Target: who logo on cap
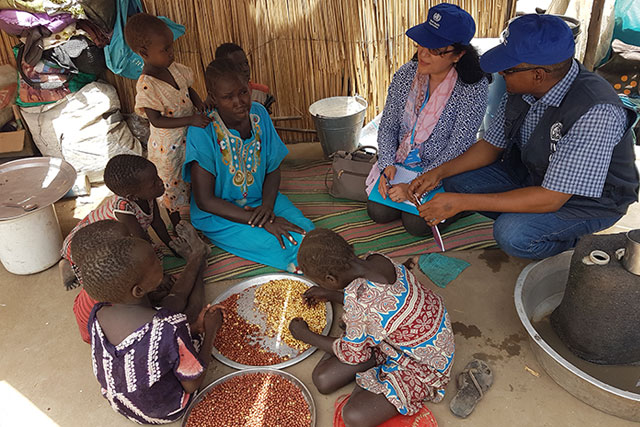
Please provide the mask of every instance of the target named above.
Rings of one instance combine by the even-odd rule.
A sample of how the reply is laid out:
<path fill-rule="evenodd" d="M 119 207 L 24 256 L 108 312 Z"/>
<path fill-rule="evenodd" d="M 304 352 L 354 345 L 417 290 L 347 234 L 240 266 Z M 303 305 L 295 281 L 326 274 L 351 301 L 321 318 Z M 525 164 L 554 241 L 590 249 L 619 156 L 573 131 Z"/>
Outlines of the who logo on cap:
<path fill-rule="evenodd" d="M 568 25 L 561 18 L 551 15 L 529 14 L 515 18 L 511 21 L 501 35 L 501 44 L 491 49 L 481 56 L 480 63 L 482 70 L 488 73 L 499 72 L 523 63 L 535 65 L 553 65 L 564 61 L 574 56 L 575 50 L 575 44 L 572 32 Z"/>
<path fill-rule="evenodd" d="M 471 15 L 459 7 L 455 5 L 447 3 L 441 3 L 429 9 L 426 22 L 415 26 L 406 31 L 406 35 L 424 48 L 437 49 L 454 44 L 468 45 L 473 37 L 476 29 L 475 23 Z"/>
<path fill-rule="evenodd" d="M 443 16 L 436 12 L 432 15 L 431 19 L 428 20 L 429 25 L 430 25 L 435 28 L 438 29 L 440 25 L 439 23 Z"/>

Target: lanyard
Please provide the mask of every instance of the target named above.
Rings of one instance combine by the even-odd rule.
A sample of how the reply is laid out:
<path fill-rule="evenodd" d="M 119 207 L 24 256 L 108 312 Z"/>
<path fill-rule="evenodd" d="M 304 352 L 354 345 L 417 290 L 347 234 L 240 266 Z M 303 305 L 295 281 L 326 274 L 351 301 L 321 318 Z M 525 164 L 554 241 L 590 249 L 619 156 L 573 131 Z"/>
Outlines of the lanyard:
<path fill-rule="evenodd" d="M 425 98 L 421 106 L 416 119 L 413 126 L 411 136 L 411 146 L 413 149 L 415 142 L 415 133 L 418 120 L 422 111 L 426 105 L 428 101 L 429 97 L 429 88 L 427 85 L 427 90 L 425 96 Z"/>

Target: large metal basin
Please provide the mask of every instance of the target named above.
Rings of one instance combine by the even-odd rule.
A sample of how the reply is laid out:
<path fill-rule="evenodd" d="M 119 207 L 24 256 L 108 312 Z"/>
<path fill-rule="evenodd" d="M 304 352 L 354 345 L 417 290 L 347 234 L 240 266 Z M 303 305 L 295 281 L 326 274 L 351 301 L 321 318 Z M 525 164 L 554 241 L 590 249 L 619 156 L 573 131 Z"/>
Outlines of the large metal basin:
<path fill-rule="evenodd" d="M 561 303 L 568 277 L 571 258 L 573 251 L 568 251 L 556 256 L 528 265 L 519 275 L 515 289 L 515 304 L 518 315 L 529 336 L 531 346 L 536 357 L 545 370 L 557 383 L 571 394 L 594 408 L 618 417 L 633 421 L 640 422 L 640 395 L 611 386 L 589 375 L 566 360 L 541 338 L 532 324 L 550 314 Z"/>

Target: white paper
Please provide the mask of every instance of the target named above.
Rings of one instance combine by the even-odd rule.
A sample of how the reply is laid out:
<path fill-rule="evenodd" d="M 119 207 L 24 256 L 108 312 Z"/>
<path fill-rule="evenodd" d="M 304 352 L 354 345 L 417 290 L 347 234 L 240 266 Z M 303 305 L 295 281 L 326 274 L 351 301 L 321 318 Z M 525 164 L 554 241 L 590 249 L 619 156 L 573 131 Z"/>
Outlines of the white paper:
<path fill-rule="evenodd" d="M 396 173 L 393 179 L 390 180 L 390 185 L 394 185 L 402 183 L 409 183 L 418 176 L 418 172 L 407 169 L 400 166 L 396 166 Z"/>

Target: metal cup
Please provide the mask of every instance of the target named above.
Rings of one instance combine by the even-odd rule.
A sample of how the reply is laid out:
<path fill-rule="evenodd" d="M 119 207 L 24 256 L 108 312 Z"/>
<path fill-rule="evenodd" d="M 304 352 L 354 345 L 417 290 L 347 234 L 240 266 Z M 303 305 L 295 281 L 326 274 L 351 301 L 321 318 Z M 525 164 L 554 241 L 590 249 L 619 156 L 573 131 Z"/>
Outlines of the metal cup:
<path fill-rule="evenodd" d="M 636 275 L 640 275 L 640 228 L 635 230 L 631 230 L 626 233 L 625 252 L 622 261 L 624 268 L 631 273 Z"/>

